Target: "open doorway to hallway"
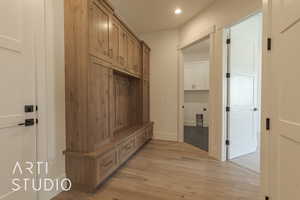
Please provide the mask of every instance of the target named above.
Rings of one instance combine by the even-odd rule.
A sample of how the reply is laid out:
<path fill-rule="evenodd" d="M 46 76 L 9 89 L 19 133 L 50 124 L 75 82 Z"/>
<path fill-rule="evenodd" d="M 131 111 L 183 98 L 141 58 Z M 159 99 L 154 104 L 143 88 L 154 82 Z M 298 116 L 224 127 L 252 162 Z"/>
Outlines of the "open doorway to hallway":
<path fill-rule="evenodd" d="M 226 143 L 227 147 L 227 159 L 243 167 L 245 167 L 258 173 L 260 172 L 260 133 L 261 99 L 261 83 L 262 49 L 262 14 L 256 14 L 237 24 L 230 27 L 227 31 L 227 38 L 226 42 L 227 46 L 227 94 L 225 93 L 227 100 L 227 105 L 226 109 L 227 115 L 227 139 Z"/>
<path fill-rule="evenodd" d="M 209 107 L 208 109 L 209 101 L 209 68 L 210 64 L 209 59 L 210 55 L 210 41 L 208 37 L 188 47 L 183 50 L 184 70 L 184 142 L 191 144 L 205 151 L 208 151 L 209 137 Z"/>

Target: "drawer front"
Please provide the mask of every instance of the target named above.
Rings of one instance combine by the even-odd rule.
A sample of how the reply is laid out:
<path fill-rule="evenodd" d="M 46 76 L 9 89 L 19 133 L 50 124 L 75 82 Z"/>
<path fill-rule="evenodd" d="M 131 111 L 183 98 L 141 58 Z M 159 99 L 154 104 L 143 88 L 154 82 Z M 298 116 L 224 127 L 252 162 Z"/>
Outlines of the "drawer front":
<path fill-rule="evenodd" d="M 97 174 L 98 181 L 102 181 L 102 179 L 107 177 L 116 167 L 118 163 L 117 164 L 117 160 L 116 151 L 112 151 L 100 157 L 97 161 Z"/>
<path fill-rule="evenodd" d="M 131 154 L 134 153 L 135 149 L 135 138 L 132 138 L 128 140 L 121 145 L 119 151 L 120 161 L 123 162 L 128 159 Z"/>
<path fill-rule="evenodd" d="M 142 133 L 137 135 L 136 138 L 136 144 L 137 148 L 141 147 L 147 140 L 147 134 L 146 130 Z"/>

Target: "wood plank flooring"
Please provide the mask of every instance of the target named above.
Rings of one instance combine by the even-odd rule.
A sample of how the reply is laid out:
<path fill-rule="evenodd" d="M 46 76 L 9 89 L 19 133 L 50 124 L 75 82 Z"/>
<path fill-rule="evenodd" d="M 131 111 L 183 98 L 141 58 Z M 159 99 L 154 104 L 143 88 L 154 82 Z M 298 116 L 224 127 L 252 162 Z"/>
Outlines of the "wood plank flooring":
<path fill-rule="evenodd" d="M 88 194 L 77 192 L 62 193 L 52 200 L 180 200 L 184 199 L 189 200 L 259 200 L 259 175 L 229 162 L 220 162 L 208 157 L 207 153 L 187 144 L 161 141 L 151 141 L 121 169 L 110 179 L 94 194 Z"/>

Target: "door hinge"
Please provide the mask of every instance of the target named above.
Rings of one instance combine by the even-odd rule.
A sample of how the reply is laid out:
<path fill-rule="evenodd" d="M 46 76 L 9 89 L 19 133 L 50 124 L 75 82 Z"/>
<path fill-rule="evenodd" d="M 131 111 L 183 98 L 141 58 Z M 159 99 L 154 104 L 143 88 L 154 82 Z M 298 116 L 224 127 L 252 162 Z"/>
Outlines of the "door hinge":
<path fill-rule="evenodd" d="M 226 73 L 226 78 L 230 78 L 231 76 L 231 74 L 230 73 Z"/>
<path fill-rule="evenodd" d="M 226 108 L 226 112 L 230 112 L 230 107 L 228 105 Z"/>
<path fill-rule="evenodd" d="M 230 140 L 226 140 L 226 145 L 229 146 L 230 146 Z"/>
<path fill-rule="evenodd" d="M 270 120 L 271 122 L 270 118 L 267 118 L 266 121 L 266 130 L 270 130 L 271 126 L 270 128 L 271 124 Z"/>
<path fill-rule="evenodd" d="M 231 39 L 229 37 L 226 41 L 226 44 L 231 44 Z"/>
<path fill-rule="evenodd" d="M 269 200 L 271 199 L 267 196 L 266 195 L 265 200 Z"/>
<path fill-rule="evenodd" d="M 267 40 L 267 47 L 268 51 L 271 51 L 272 49 L 272 40 L 273 39 L 269 38 Z"/>

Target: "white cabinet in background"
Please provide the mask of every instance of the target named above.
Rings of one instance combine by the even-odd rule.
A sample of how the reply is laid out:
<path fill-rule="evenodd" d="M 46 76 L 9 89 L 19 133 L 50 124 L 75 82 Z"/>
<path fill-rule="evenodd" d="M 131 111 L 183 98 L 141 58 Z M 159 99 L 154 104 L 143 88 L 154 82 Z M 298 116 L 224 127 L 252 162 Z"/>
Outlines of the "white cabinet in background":
<path fill-rule="evenodd" d="M 194 62 L 186 62 L 184 65 L 184 90 L 209 90 L 209 61 L 198 61 Z"/>

